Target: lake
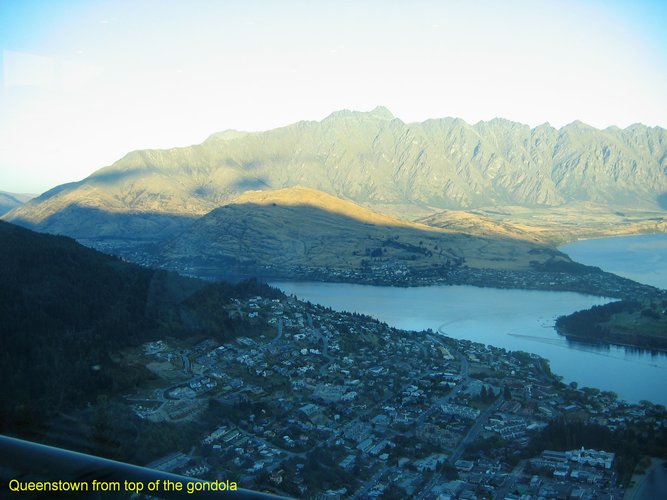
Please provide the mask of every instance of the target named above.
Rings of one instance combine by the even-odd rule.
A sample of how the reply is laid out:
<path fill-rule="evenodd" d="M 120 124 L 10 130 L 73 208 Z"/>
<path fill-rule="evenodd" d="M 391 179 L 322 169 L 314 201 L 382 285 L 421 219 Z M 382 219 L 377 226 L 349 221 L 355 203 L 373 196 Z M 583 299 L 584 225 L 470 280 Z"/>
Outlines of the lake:
<path fill-rule="evenodd" d="M 587 386 L 616 392 L 620 398 L 630 402 L 637 402 L 644 399 L 667 406 L 667 355 L 614 346 L 605 347 L 569 341 L 557 334 L 553 327 L 557 316 L 605 303 L 612 299 L 567 292 L 481 288 L 466 286 L 435 286 L 411 288 L 385 287 L 349 284 L 312 282 L 276 282 L 271 284 L 300 298 L 338 310 L 367 314 L 398 328 L 410 330 L 423 330 L 429 328 L 454 338 L 464 339 L 505 348 L 535 353 L 548 359 L 553 372 L 563 377 L 565 383 L 576 381 L 580 387 Z M 597 242 L 600 248 L 606 251 L 609 247 L 605 239 L 582 241 L 569 245 L 569 252 L 575 253 L 577 244 L 585 244 L 589 256 L 593 256 L 592 242 Z M 657 243 L 650 243 L 652 236 L 630 237 L 629 245 L 646 248 L 654 244 L 660 249 L 660 237 Z M 607 270 L 606 263 L 602 257 L 596 257 L 595 265 Z M 667 264 L 663 256 L 651 261 Z M 647 244 L 641 244 L 641 238 L 647 238 Z M 647 258 L 639 251 L 639 260 Z"/>
<path fill-rule="evenodd" d="M 643 283 L 667 290 L 667 234 L 656 234 L 654 235 L 624 236 L 609 238 L 581 240 L 558 247 L 561 251 L 567 254 L 576 261 L 585 264 L 600 267 L 606 271 Z"/>

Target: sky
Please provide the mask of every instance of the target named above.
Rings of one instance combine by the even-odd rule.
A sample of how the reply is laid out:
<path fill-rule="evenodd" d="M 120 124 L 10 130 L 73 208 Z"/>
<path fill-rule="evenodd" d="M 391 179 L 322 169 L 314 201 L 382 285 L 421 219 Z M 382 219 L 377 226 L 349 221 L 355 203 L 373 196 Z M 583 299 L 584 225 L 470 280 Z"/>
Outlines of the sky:
<path fill-rule="evenodd" d="M 471 123 L 501 117 L 535 126 L 547 121 L 558 128 L 577 119 L 599 128 L 640 124 L 667 127 L 667 2 L 634 0 L 436 0 L 331 1 L 81 0 L 0 0 L 0 191 L 40 193 L 62 183 L 79 180 L 136 149 L 177 147 L 200 143 L 212 133 L 228 129 L 254 131 L 272 129 L 302 120 L 320 120 L 337 109 L 369 110 L 381 104 L 406 123 L 454 115 Z"/>

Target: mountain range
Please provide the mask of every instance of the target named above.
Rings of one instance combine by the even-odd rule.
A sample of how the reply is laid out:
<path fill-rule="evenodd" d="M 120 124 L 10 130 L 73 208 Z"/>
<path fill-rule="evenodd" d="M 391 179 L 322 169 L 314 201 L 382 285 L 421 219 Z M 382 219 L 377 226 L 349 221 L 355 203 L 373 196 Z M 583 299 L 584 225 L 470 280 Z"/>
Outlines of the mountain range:
<path fill-rule="evenodd" d="M 181 148 L 135 151 L 80 181 L 59 186 L 3 215 L 3 219 L 40 231 L 71 236 L 86 244 L 136 261 L 174 268 L 247 267 L 267 266 L 284 274 L 296 266 L 316 266 L 342 270 L 357 269 L 380 249 L 383 263 L 398 261 L 414 268 L 460 264 L 481 268 L 524 269 L 554 258 L 569 262 L 566 256 L 546 247 L 572 239 L 610 234 L 664 231 L 667 227 L 667 134 L 664 128 L 639 125 L 599 130 L 577 121 L 558 129 L 546 124 L 533 128 L 500 118 L 471 125 L 460 119 L 446 118 L 406 124 L 384 108 L 379 107 L 369 112 L 337 111 L 321 121 L 305 121 L 265 132 L 226 131 L 212 135 L 201 144 Z M 395 235 L 401 239 L 401 245 L 390 243 Z"/>
<path fill-rule="evenodd" d="M 66 213 L 75 207 L 116 214 L 159 214 L 170 218 L 200 216 L 220 206 L 248 190 L 267 190 L 298 186 L 310 187 L 405 219 L 428 215 L 443 209 L 471 209 L 494 206 L 552 207 L 585 201 L 612 207 L 640 207 L 657 210 L 667 208 L 667 134 L 664 128 L 634 125 L 622 130 L 613 126 L 602 131 L 576 121 L 558 130 L 546 124 L 533 128 L 500 118 L 471 125 L 460 119 L 446 118 L 408 124 L 394 117 L 387 109 L 379 107 L 369 112 L 337 111 L 320 122 L 305 121 L 265 132 L 228 131 L 212 135 L 200 145 L 173 149 L 135 151 L 81 181 L 56 187 L 7 215 L 6 219 L 45 231 L 62 232 L 76 237 L 86 229 Z M 122 228 L 109 233 L 123 237 Z"/>

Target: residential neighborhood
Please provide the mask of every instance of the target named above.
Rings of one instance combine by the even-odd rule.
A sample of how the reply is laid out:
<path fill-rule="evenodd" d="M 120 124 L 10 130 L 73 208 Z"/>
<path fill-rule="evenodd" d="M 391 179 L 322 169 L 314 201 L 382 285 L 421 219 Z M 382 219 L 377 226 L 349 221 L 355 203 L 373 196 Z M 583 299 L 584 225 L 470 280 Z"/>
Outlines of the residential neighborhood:
<path fill-rule="evenodd" d="M 255 333 L 221 345 L 210 337 L 188 344 L 170 338 L 147 343 L 130 358 L 151 370 L 161 382 L 125 396 L 137 416 L 150 422 L 187 423 L 215 404 L 225 409 L 207 432 L 187 450 L 176 450 L 148 466 L 204 479 L 235 480 L 241 487 L 301 498 L 413 498 L 430 499 L 461 498 L 623 498 L 614 451 L 577 446 L 564 450 L 539 449 L 536 439 L 553 422 L 585 422 L 616 432 L 636 425 L 655 433 L 667 431 L 667 414 L 664 407 L 650 404 L 632 405 L 617 400 L 615 394 L 563 384 L 540 356 L 453 339 L 433 332 L 404 332 L 366 316 L 337 312 L 290 297 L 279 299 L 256 297 L 227 304 L 227 314 L 245 317 Z"/>

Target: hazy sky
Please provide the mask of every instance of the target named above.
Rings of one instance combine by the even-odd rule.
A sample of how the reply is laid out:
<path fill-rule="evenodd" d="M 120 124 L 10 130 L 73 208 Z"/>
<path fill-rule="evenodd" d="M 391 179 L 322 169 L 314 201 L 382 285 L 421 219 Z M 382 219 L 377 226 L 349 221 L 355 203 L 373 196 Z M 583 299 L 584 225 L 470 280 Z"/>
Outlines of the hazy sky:
<path fill-rule="evenodd" d="M 0 0 L 0 191 L 41 192 L 63 182 L 77 181 L 134 149 L 181 146 L 200 142 L 213 132 L 226 129 L 263 130 L 306 119 L 319 120 L 338 108 L 369 110 L 381 103 L 406 122 L 456 115 L 471 123 L 500 116 L 534 126 L 547 121 L 558 127 L 578 119 L 602 129 L 613 124 L 624 127 L 636 122 L 667 127 L 667 2 L 634 0 L 428 1 L 338 1 Z"/>

